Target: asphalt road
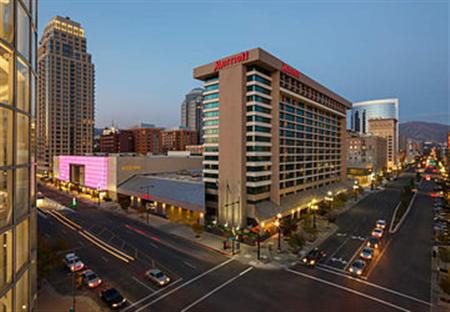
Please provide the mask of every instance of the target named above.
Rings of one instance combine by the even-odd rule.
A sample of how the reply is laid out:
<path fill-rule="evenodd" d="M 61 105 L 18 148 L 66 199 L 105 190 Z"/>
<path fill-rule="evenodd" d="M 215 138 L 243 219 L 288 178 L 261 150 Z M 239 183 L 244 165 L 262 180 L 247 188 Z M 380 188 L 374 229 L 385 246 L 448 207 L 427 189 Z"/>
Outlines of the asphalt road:
<path fill-rule="evenodd" d="M 123 311 L 313 311 L 429 311 L 426 287 L 429 293 L 429 275 L 430 263 L 426 263 L 427 227 L 432 222 L 431 209 L 424 211 L 430 200 L 419 195 L 413 209 L 398 233 L 384 240 L 389 243 L 367 280 L 352 278 L 342 271 L 347 264 L 331 261 L 331 256 L 350 260 L 363 241 L 351 237 L 367 237 L 378 218 L 389 220 L 398 201 L 400 188 L 410 180 L 404 176 L 384 190 L 371 194 L 356 206 L 338 217 L 339 235 L 335 235 L 322 244 L 328 255 L 321 268 L 311 269 L 298 265 L 288 269 L 274 269 L 254 267 L 234 260 L 181 238 L 164 232 L 140 222 L 88 207 L 82 204 L 76 212 L 62 212 L 68 217 L 105 242 L 133 256 L 136 260 L 127 264 L 95 246 L 49 216 L 39 218 L 40 231 L 49 231 L 48 236 L 63 236 L 66 241 L 75 247 L 78 254 L 111 285 L 115 286 L 129 298 L 132 305 Z M 144 279 L 143 272 L 153 265 L 160 267 L 172 277 L 174 283 L 161 290 Z M 71 199 L 65 195 L 52 192 L 45 192 L 49 196 L 68 206 Z M 418 239 L 423 236 L 423 242 L 412 248 L 407 239 Z M 404 270 L 416 270 L 417 274 L 405 277 L 404 271 L 398 269 L 403 265 Z M 425 224 L 424 233 L 417 232 L 417 227 Z M 401 255 L 407 255 L 408 261 L 403 260 Z M 61 272 L 62 280 L 67 277 Z"/>

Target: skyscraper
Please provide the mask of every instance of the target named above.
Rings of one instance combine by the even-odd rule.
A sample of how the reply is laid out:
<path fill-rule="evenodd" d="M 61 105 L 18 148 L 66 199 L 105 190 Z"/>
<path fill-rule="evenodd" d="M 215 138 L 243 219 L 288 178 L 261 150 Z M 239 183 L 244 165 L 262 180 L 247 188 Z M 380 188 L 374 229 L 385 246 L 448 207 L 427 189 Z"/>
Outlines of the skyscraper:
<path fill-rule="evenodd" d="M 346 110 L 351 107 L 351 103 L 262 49 L 256 48 L 195 68 L 193 77 L 203 81 L 205 89 L 203 96 L 204 161 L 203 178 L 205 186 L 206 219 L 217 219 L 220 224 L 233 227 L 241 227 L 274 219 L 278 213 L 285 215 L 305 209 L 310 201 L 318 198 L 320 192 L 337 188 L 346 178 L 346 151 L 345 146 L 346 124 Z"/>
<path fill-rule="evenodd" d="M 202 106 L 203 90 L 202 88 L 194 88 L 187 94 L 181 106 L 181 125 L 189 130 L 193 130 L 197 131 L 198 135 L 198 141 L 201 145 L 202 141 L 202 114 L 203 110 Z"/>
<path fill-rule="evenodd" d="M 39 95 L 39 102 L 37 108 L 37 126 L 38 160 L 39 165 L 45 167 L 52 163 L 53 156 L 60 155 L 79 155 L 92 152 L 93 146 L 94 124 L 94 93 L 95 89 L 94 68 L 91 57 L 87 50 L 87 45 L 84 30 L 80 24 L 67 17 L 55 16 L 46 26 L 43 33 L 38 51 L 39 83 L 38 89 Z"/>
<path fill-rule="evenodd" d="M 394 119 L 399 120 L 399 100 L 396 98 L 392 98 L 390 99 L 384 99 L 372 100 L 354 103 L 352 104 L 351 113 L 351 130 L 362 133 L 368 133 L 368 121 L 371 119 Z"/>
<path fill-rule="evenodd" d="M 35 72 L 36 57 L 37 1 L 2 0 L 0 4 L 0 311 L 32 311 L 36 297 L 37 285 L 36 272 L 37 238 L 33 163 L 34 159 L 34 150 L 31 145 L 30 127 L 34 112 L 36 70 Z"/>

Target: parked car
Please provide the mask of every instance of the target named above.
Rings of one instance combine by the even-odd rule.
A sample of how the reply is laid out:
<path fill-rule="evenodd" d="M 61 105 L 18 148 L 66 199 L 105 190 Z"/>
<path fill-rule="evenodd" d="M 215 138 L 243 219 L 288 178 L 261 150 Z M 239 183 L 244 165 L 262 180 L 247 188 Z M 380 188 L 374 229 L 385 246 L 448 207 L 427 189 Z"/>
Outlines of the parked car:
<path fill-rule="evenodd" d="M 380 228 L 376 228 L 372 230 L 371 235 L 373 237 L 381 238 L 383 235 L 383 230 Z"/>
<path fill-rule="evenodd" d="M 82 270 L 85 266 L 84 264 L 75 253 L 69 253 L 64 256 L 63 261 L 65 265 L 65 267 L 71 271 L 72 272 L 76 272 Z"/>
<path fill-rule="evenodd" d="M 380 220 L 377 220 L 376 225 L 376 227 L 381 229 L 384 230 L 386 226 L 386 221 L 382 219 L 378 219 Z"/>
<path fill-rule="evenodd" d="M 111 308 L 114 309 L 118 309 L 123 306 L 126 302 L 126 299 L 114 288 L 109 288 L 101 291 L 100 295 L 102 300 Z"/>
<path fill-rule="evenodd" d="M 324 251 L 319 250 L 318 248 L 315 248 L 311 250 L 302 260 L 303 263 L 309 266 L 315 266 L 325 255 Z"/>
<path fill-rule="evenodd" d="M 361 259 L 358 259 L 354 261 L 349 268 L 349 272 L 353 274 L 358 276 L 362 275 L 363 272 L 365 267 L 366 267 L 366 263 L 365 261 Z"/>
<path fill-rule="evenodd" d="M 365 260 L 371 260 L 373 258 L 374 254 L 374 249 L 366 246 L 361 250 L 360 257 Z"/>
<path fill-rule="evenodd" d="M 163 273 L 163 272 L 158 269 L 149 269 L 145 274 L 146 277 L 151 281 L 156 284 L 160 286 L 164 286 L 168 284 L 170 282 L 170 278 Z"/>
<path fill-rule="evenodd" d="M 95 288 L 99 286 L 102 282 L 102 281 L 98 275 L 93 271 L 88 269 L 89 270 L 86 270 L 81 274 L 82 278 L 82 283 L 90 288 Z"/>
<path fill-rule="evenodd" d="M 380 248 L 380 242 L 379 238 L 375 237 L 371 236 L 373 237 L 370 237 L 367 241 L 366 246 L 369 247 L 376 249 Z"/>

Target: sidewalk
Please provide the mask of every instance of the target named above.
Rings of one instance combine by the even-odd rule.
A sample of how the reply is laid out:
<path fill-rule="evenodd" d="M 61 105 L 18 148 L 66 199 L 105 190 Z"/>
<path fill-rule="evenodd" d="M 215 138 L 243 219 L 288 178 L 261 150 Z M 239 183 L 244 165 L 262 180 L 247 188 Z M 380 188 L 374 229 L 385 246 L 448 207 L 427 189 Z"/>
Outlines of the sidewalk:
<path fill-rule="evenodd" d="M 37 303 L 37 312 L 65 312 L 69 311 L 72 306 L 72 296 L 64 296 L 57 293 L 49 283 L 44 281 L 42 287 L 38 292 Z M 77 295 L 76 298 L 76 311 L 91 312 L 97 312 L 110 311 L 105 307 L 100 306 L 96 301 L 89 297 Z"/>

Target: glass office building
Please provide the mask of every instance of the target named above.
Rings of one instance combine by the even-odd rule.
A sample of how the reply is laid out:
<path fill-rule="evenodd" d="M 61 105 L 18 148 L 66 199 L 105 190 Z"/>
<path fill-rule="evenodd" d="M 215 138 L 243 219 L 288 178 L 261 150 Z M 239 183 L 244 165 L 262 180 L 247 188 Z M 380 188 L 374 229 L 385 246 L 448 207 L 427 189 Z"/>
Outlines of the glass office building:
<path fill-rule="evenodd" d="M 353 103 L 351 111 L 351 130 L 361 133 L 368 133 L 368 121 L 371 119 L 394 119 L 399 120 L 399 100 L 395 98 L 387 99 L 375 100 Z"/>
<path fill-rule="evenodd" d="M 37 265 L 36 260 L 37 233 L 36 224 L 36 213 L 34 207 L 34 153 L 31 138 L 31 128 L 35 105 L 35 88 L 36 74 L 35 70 L 36 60 L 36 40 L 37 0 L 1 0 L 0 5 L 0 311 L 31 311 L 35 302 Z"/>

